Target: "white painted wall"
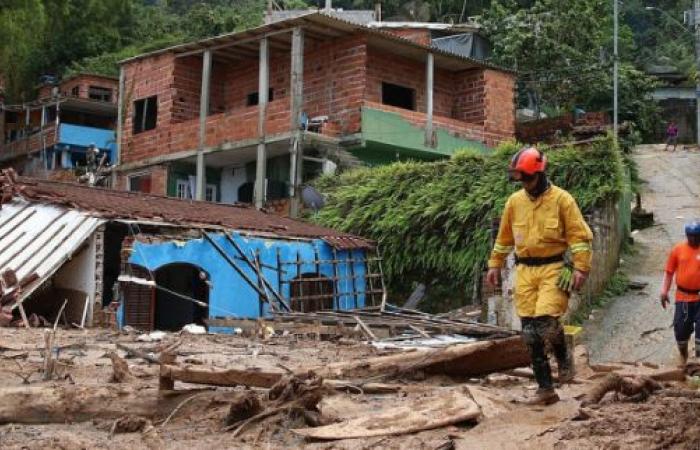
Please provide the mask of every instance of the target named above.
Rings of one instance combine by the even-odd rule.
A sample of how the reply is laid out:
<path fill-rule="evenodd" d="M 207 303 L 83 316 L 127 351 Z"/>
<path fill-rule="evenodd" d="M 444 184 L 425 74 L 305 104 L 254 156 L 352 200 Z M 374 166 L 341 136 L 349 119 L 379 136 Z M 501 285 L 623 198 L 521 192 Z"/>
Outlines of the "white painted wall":
<path fill-rule="evenodd" d="M 235 203 L 238 199 L 238 188 L 247 181 L 245 167 L 226 167 L 222 169 L 221 180 L 221 203 Z"/>
<path fill-rule="evenodd" d="M 96 255 L 95 234 L 93 233 L 87 242 L 87 246 L 74 256 L 65 264 L 59 269 L 53 279 L 54 286 L 58 288 L 69 289 L 84 292 L 89 298 L 86 325 L 91 325 L 93 316 L 93 305 L 95 300 L 96 280 Z M 83 302 L 76 306 L 82 311 L 84 304 Z"/>

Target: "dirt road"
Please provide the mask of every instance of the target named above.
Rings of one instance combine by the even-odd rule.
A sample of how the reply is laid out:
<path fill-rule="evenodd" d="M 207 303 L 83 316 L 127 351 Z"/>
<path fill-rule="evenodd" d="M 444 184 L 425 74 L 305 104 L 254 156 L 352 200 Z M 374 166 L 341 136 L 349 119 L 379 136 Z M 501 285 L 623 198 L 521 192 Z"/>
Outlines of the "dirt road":
<path fill-rule="evenodd" d="M 660 307 L 658 298 L 664 265 L 668 252 L 674 243 L 684 238 L 683 225 L 690 218 L 700 216 L 700 177 L 697 170 L 700 165 L 700 154 L 681 150 L 671 153 L 662 151 L 663 145 L 638 146 L 633 155 L 639 166 L 640 176 L 644 182 L 642 188 L 643 208 L 653 211 L 656 224 L 652 227 L 632 234 L 635 242 L 632 254 L 625 256 L 622 268 L 631 280 L 647 282 L 648 286 L 643 291 L 631 291 L 609 303 L 605 309 L 597 312 L 594 319 L 585 324 L 588 347 L 592 361 L 645 361 L 657 363 L 673 363 L 676 357 L 675 344 L 671 327 L 673 312 L 673 306 L 665 311 Z"/>

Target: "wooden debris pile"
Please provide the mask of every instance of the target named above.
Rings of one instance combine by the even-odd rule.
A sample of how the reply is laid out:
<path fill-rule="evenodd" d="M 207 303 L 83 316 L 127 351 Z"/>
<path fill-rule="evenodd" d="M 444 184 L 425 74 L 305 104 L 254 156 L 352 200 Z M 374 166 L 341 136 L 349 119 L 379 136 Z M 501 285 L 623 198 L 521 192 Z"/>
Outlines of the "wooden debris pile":
<path fill-rule="evenodd" d="M 277 312 L 273 315 L 275 324 L 293 323 L 298 324 L 308 324 L 318 326 L 319 334 L 342 334 L 345 329 L 357 330 L 369 340 L 376 341 L 380 339 L 387 340 L 403 340 L 419 338 L 430 338 L 437 335 L 450 335 L 454 334 L 477 339 L 495 339 L 513 336 L 518 333 L 503 328 L 464 319 L 442 317 L 421 312 L 385 304 L 383 311 L 380 307 L 374 307 L 345 311 L 325 310 L 309 313 L 287 312 Z"/>

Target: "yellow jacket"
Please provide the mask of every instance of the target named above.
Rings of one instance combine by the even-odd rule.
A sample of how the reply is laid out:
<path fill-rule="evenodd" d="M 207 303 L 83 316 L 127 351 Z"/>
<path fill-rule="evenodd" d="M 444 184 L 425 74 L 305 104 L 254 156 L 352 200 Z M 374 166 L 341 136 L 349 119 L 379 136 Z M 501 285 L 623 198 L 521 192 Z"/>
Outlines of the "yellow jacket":
<path fill-rule="evenodd" d="M 518 257 L 547 257 L 561 254 L 570 248 L 575 268 L 588 273 L 590 269 L 592 254 L 591 243 L 593 236 L 578 207 L 574 198 L 566 191 L 552 184 L 545 193 L 533 200 L 523 189 L 511 195 L 507 201 L 503 213 L 497 238 L 488 263 L 488 268 L 502 268 L 507 255 L 514 249 Z"/>

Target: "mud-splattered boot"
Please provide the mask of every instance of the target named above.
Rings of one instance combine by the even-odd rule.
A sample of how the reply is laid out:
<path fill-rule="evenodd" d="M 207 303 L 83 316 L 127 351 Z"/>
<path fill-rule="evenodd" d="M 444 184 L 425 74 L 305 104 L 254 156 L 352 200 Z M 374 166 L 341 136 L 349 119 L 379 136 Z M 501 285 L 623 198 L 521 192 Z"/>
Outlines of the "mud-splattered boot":
<path fill-rule="evenodd" d="M 561 359 L 557 358 L 558 368 L 558 380 L 560 384 L 570 383 L 574 380 L 575 376 L 575 367 L 573 358 L 573 354 L 571 351 L 567 351 L 566 356 Z"/>
<path fill-rule="evenodd" d="M 542 321 L 546 338 L 550 345 L 557 361 L 558 371 L 558 380 L 560 384 L 569 383 L 573 381 L 575 376 L 575 369 L 573 351 L 567 344 L 565 334 L 563 327 L 557 318 L 551 317 L 542 317 L 540 320 Z"/>
<path fill-rule="evenodd" d="M 559 401 L 560 399 L 556 391 L 552 388 L 547 389 L 539 388 L 532 397 L 518 401 L 518 403 L 523 404 L 529 406 L 545 406 L 553 404 Z"/>

